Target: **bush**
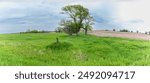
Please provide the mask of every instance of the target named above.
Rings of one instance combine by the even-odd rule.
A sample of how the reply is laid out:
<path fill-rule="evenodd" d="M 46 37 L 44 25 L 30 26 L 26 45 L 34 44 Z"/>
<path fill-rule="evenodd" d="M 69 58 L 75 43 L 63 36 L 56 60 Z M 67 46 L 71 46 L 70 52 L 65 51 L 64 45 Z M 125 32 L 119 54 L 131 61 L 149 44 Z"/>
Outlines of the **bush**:
<path fill-rule="evenodd" d="M 41 30 L 43 31 L 38 31 L 38 33 L 49 33 L 51 31 L 47 31 Z"/>
<path fill-rule="evenodd" d="M 139 33 L 138 29 L 136 32 L 137 33 Z"/>
<path fill-rule="evenodd" d="M 106 31 L 110 31 L 107 29 L 103 30 Z"/>
<path fill-rule="evenodd" d="M 64 32 L 70 35 L 74 34 L 75 32 L 76 34 L 76 28 L 70 27 L 64 27 L 63 30 Z M 78 30 L 77 32 L 79 32 Z"/>
<path fill-rule="evenodd" d="M 119 31 L 121 32 L 128 32 L 130 31 L 126 29 L 122 29 L 122 30 Z"/>
<path fill-rule="evenodd" d="M 73 45 L 71 43 L 67 42 L 58 42 L 60 43 L 55 42 L 51 44 L 46 47 L 47 49 L 56 50 L 69 50 Z"/>
<path fill-rule="evenodd" d="M 113 31 L 116 31 L 114 28 Z"/>
<path fill-rule="evenodd" d="M 55 30 L 56 34 L 58 32 L 59 33 L 63 32 L 63 28 L 59 27 L 58 26 Z"/>

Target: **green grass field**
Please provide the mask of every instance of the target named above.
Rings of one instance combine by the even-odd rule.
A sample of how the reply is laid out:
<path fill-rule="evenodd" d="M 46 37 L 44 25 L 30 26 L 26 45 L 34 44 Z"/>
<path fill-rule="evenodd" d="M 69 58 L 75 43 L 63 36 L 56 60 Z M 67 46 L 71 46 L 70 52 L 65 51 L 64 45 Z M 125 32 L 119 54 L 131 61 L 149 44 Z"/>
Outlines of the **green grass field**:
<path fill-rule="evenodd" d="M 85 35 L 81 34 L 77 37 L 78 36 L 68 36 L 67 34 L 61 33 L 62 34 L 56 33 L 39 33 L 33 34 L 35 33 L 30 33 L 28 34 L 1 34 L 0 37 L 0 65 L 5 66 L 9 65 L 10 66 L 62 66 L 130 66 L 134 65 L 138 66 L 145 65 L 149 65 L 150 67 L 150 41 L 138 40 L 127 39 L 121 38 L 101 37 L 98 37 L 90 35 Z M 56 42 L 56 37 L 58 37 L 60 42 L 59 44 L 53 43 Z"/>

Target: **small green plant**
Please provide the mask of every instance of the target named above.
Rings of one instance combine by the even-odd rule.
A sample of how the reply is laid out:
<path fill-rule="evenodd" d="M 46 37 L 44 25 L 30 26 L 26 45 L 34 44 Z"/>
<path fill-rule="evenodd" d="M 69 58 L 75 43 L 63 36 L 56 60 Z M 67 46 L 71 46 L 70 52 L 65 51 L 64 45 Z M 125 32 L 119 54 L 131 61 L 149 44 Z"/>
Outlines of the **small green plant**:
<path fill-rule="evenodd" d="M 47 49 L 56 50 L 69 50 L 73 45 L 71 43 L 67 42 L 60 42 L 58 38 L 56 38 L 56 42 L 51 43 L 51 44 L 46 47 Z"/>

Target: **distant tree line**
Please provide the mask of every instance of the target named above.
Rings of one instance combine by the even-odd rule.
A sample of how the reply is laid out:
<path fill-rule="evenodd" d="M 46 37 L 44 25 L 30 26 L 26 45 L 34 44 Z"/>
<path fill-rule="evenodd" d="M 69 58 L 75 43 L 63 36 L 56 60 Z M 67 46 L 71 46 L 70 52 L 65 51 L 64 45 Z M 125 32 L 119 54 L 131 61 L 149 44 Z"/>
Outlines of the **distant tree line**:
<path fill-rule="evenodd" d="M 123 29 L 119 30 L 119 32 L 129 32 L 133 33 L 134 31 L 131 31 L 126 29 Z M 150 31 L 145 31 L 144 35 L 145 34 L 149 34 L 150 36 Z M 141 33 L 141 32 L 137 30 L 136 32 L 135 30 L 135 33 Z M 116 29 L 113 29 L 113 31 L 117 31 Z"/>
<path fill-rule="evenodd" d="M 24 32 L 19 32 L 22 33 L 48 33 L 52 31 L 39 30 L 31 30 L 29 29 Z"/>

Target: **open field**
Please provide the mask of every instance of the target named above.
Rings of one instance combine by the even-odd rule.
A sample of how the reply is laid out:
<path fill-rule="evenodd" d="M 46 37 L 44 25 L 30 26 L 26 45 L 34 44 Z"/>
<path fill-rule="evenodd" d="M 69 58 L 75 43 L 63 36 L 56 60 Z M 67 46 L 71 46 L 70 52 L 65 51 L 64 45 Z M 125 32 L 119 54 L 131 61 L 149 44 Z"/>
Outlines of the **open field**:
<path fill-rule="evenodd" d="M 85 35 L 81 34 L 77 37 L 78 36 L 68 36 L 67 34 L 61 33 L 29 33 L 27 34 L 1 34 L 0 37 L 0 65 L 5 65 L 3 66 L 9 65 L 9 66 L 13 65 L 29 66 L 27 65 L 42 66 L 40 65 L 48 66 L 46 65 L 53 66 L 82 66 L 80 65 L 87 66 L 114 66 L 139 65 L 137 66 L 144 65 L 149 65 L 150 67 L 150 41 L 142 40 L 138 40 L 122 38 L 106 37 L 99 37 L 91 35 Z M 58 37 L 60 42 L 60 44 L 56 45 L 56 37 Z"/>
<path fill-rule="evenodd" d="M 136 39 L 149 40 L 150 40 L 150 35 L 146 35 L 143 33 L 137 33 L 139 34 L 135 33 L 127 32 L 122 32 L 110 31 L 98 30 L 94 30 L 96 31 L 92 31 L 89 33 L 97 36 L 106 37 L 118 37 L 125 38 Z"/>

